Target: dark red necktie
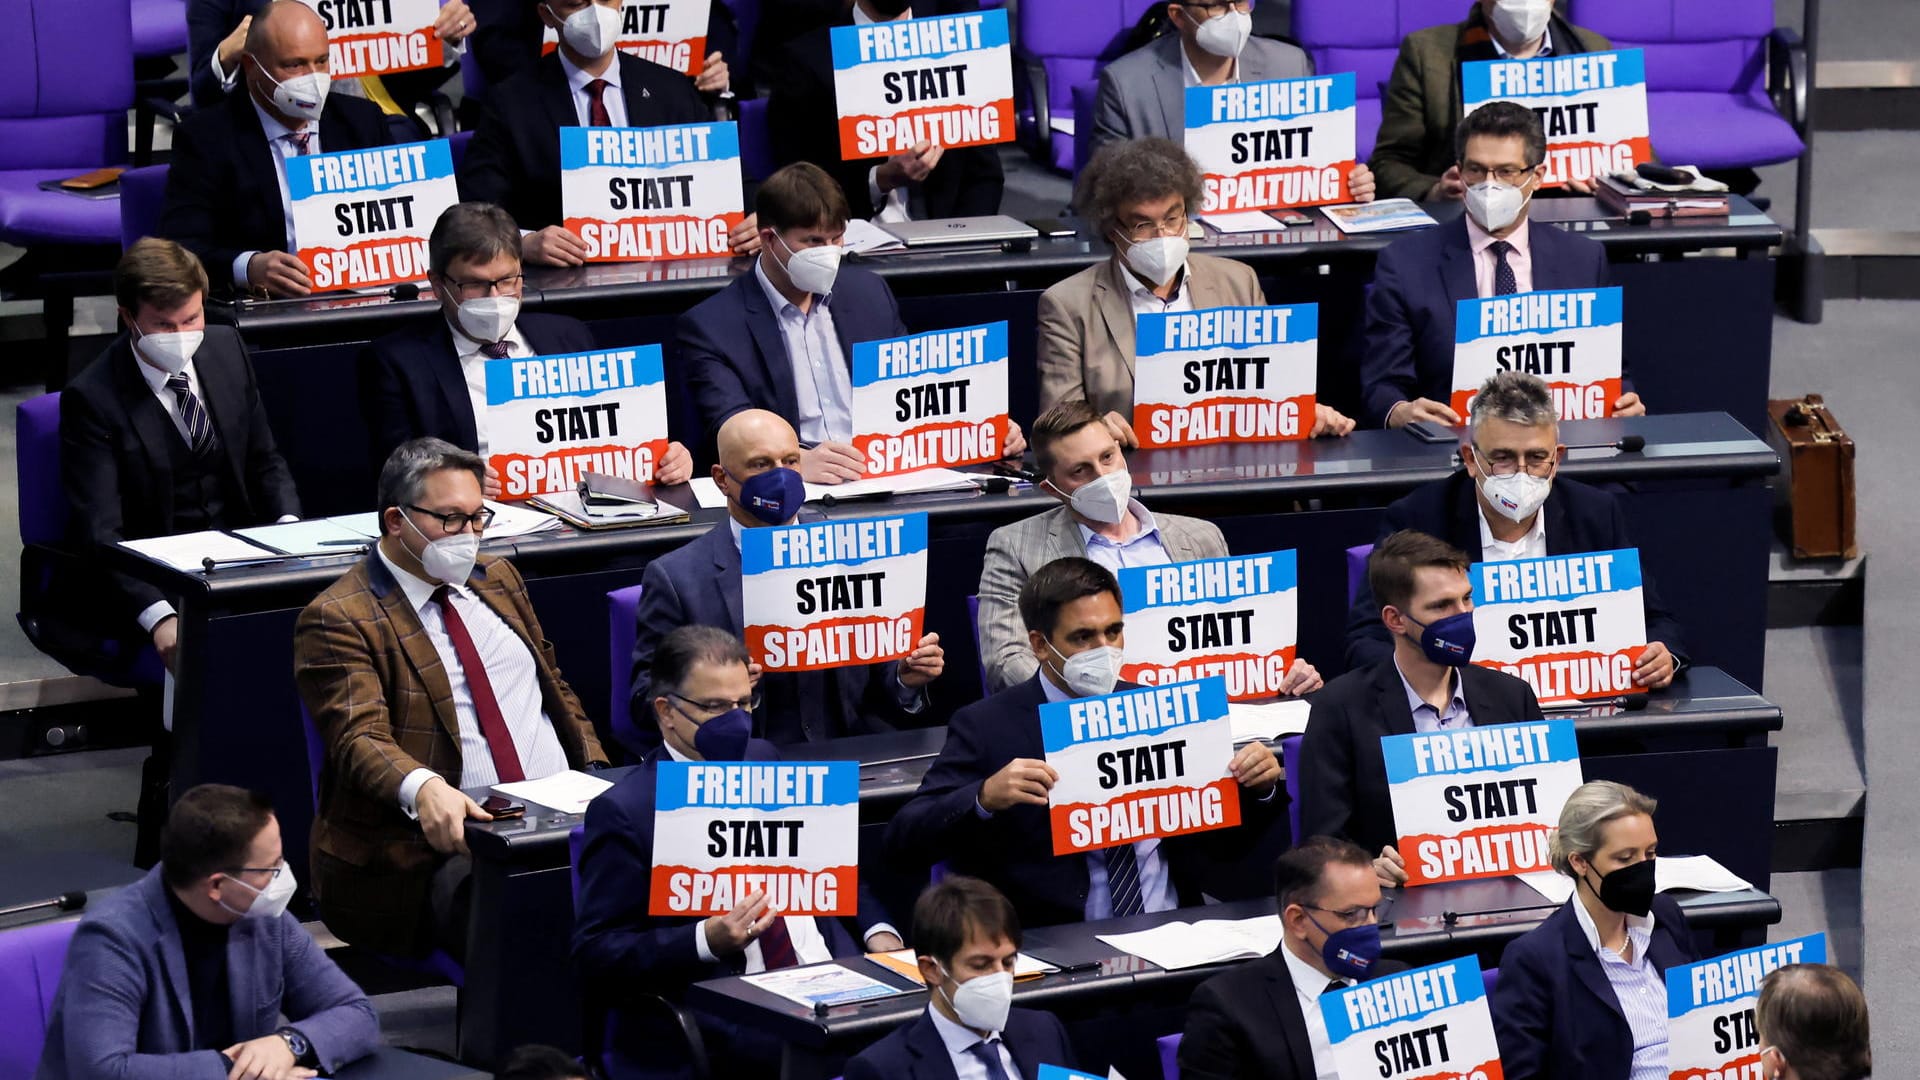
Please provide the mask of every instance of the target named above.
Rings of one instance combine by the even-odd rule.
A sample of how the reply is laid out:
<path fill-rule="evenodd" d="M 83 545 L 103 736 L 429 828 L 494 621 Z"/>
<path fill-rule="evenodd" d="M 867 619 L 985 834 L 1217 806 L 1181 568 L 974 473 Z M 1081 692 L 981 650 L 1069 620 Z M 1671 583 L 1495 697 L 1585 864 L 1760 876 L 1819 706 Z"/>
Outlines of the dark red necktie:
<path fill-rule="evenodd" d="M 484 666 L 468 631 L 453 605 L 450 586 L 443 584 L 432 594 L 432 600 L 440 606 L 444 625 L 465 675 L 475 714 L 489 748 L 499 783 L 518 782 L 525 778 L 512 738 Z"/>
<path fill-rule="evenodd" d="M 510 343 L 503 340 L 496 342 L 482 343 L 480 350 L 487 359 L 501 359 L 510 356 Z"/>
<path fill-rule="evenodd" d="M 765 969 L 771 971 L 796 966 L 798 959 L 783 915 L 773 919 L 761 938 L 762 957 Z"/>
<path fill-rule="evenodd" d="M 605 79 L 594 79 L 585 85 L 591 97 L 589 115 L 589 126 L 611 126 L 611 118 L 604 101 L 604 94 L 610 85 Z"/>

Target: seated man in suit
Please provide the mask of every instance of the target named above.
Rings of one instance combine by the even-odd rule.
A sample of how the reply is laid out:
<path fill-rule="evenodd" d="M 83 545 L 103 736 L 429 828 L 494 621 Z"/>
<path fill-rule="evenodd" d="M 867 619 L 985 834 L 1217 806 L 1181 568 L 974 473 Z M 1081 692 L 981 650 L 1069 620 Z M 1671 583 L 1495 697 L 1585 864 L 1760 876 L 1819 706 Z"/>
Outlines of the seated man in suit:
<path fill-rule="evenodd" d="M 1610 492 L 1556 474 L 1565 449 L 1559 442 L 1558 413 L 1549 388 L 1536 375 L 1503 371 L 1489 378 L 1473 401 L 1470 426 L 1461 448 L 1462 471 L 1412 491 L 1388 507 L 1378 532 L 1381 538 L 1403 529 L 1416 530 L 1441 539 L 1467 553 L 1472 563 L 1633 548 L 1620 499 Z M 1649 646 L 1635 666 L 1635 685 L 1664 689 L 1687 662 L 1681 625 L 1663 602 L 1643 564 L 1642 587 Z M 1380 620 L 1377 599 L 1363 583 L 1348 616 L 1347 661 L 1354 668 L 1375 664 L 1392 652 L 1396 638 Z"/>
<path fill-rule="evenodd" d="M 951 874 L 921 893 L 913 912 L 913 939 L 919 973 L 930 991 L 927 1012 L 892 1031 L 847 1062 L 845 1080 L 943 1080 L 947 1078 L 1036 1078 L 1043 1064 L 1072 1068 L 1074 1058 L 1065 1027 L 1052 1013 L 1011 1007 L 1014 972 L 1023 934 L 1018 914 L 1006 897 L 982 880 Z"/>
<path fill-rule="evenodd" d="M 1508 58 L 1525 59 L 1609 50 L 1611 46 L 1603 36 L 1571 24 L 1554 11 L 1553 0 L 1475 0 L 1464 22 L 1419 29 L 1404 38 L 1383 97 L 1380 127 L 1370 160 L 1381 197 L 1434 201 L 1461 199 L 1472 182 L 1463 178 L 1452 137 L 1462 119 L 1460 67 L 1463 63 Z M 1579 183 L 1575 188 L 1585 194 L 1591 189 Z"/>
<path fill-rule="evenodd" d="M 1380 854 L 1373 863 L 1383 884 L 1396 885 L 1406 880 L 1386 779 L 1380 737 L 1539 719 L 1543 716 L 1532 688 L 1520 678 L 1470 664 L 1474 642 L 1472 594 L 1465 553 L 1427 534 L 1407 530 L 1391 534 L 1375 546 L 1367 564 L 1370 587 L 1380 606 L 1378 616 L 1393 636 L 1393 653 L 1370 667 L 1352 669 L 1334 680 L 1313 700 L 1308 727 L 1300 749 L 1300 829 L 1303 834 L 1343 837 Z"/>
<path fill-rule="evenodd" d="M 173 808 L 161 839 L 161 862 L 138 881 L 89 909 L 74 933 L 52 1008 L 36 1076 L 48 1080 L 105 1080 L 110 1077 L 273 1077 L 327 1075 L 380 1047 L 378 1018 L 367 998 L 285 908 L 297 889 L 294 870 L 283 860 L 280 828 L 266 797 L 235 787 L 207 783 L 184 793 Z"/>
<path fill-rule="evenodd" d="M 563 225 L 559 128 L 566 127 L 648 127 L 711 122 L 714 113 L 688 76 L 616 49 L 622 0 L 543 0 L 538 5 L 540 21 L 559 32 L 559 46 L 530 70 L 488 90 L 483 116 L 457 174 L 462 199 L 503 206 L 526 231 L 521 250 L 524 260 L 535 265 L 582 266 L 588 250 L 584 240 Z M 758 243 L 751 216 L 732 233 L 734 251 L 748 254 Z M 725 62 L 716 60 L 701 76 L 702 84 L 726 85 Z"/>
<path fill-rule="evenodd" d="M 400 444 L 421 437 L 435 437 L 486 458 L 488 451 L 485 364 L 490 359 L 586 352 L 597 346 L 587 325 L 566 315 L 521 313 L 522 268 L 519 233 L 512 218 L 496 205 L 461 202 L 441 214 L 429 237 L 430 282 L 442 311 L 372 341 L 358 358 L 361 406 L 372 436 L 373 460 L 382 461 Z M 656 484 L 679 484 L 692 476 L 691 454 L 674 441 L 656 468 Z M 490 464 L 482 494 L 491 499 L 500 495 L 500 479 Z"/>
<path fill-rule="evenodd" d="M 390 145 L 394 140 L 381 109 L 367 100 L 329 93 L 328 42 L 324 23 L 311 7 L 297 0 L 273 0 L 250 22 L 242 68 L 246 91 L 194 112 L 176 128 L 159 234 L 179 241 L 204 260 L 216 291 L 279 298 L 309 295 L 312 285 L 307 269 L 292 252 L 295 240 L 286 176 L 287 158 Z"/>
<path fill-rule="evenodd" d="M 1040 567 L 1021 590 L 1020 609 L 1040 671 L 1034 677 L 959 710 L 951 719 L 945 743 L 914 796 L 890 821 L 884 842 L 890 859 L 923 863 L 944 860 L 952 870 L 981 877 L 1009 896 L 1026 924 L 1046 926 L 1200 905 L 1208 869 L 1260 841 L 1276 819 L 1274 791 L 1282 770 L 1266 744 L 1254 740 L 1234 754 L 1229 771 L 1242 788 L 1240 826 L 1165 839 L 1151 839 L 1081 854 L 1055 856 L 1047 806 L 1058 773 L 1045 761 L 1039 714 L 1041 705 L 1133 688 L 1117 681 L 1125 645 L 1120 590 L 1112 572 L 1083 557 L 1063 557 Z"/>
<path fill-rule="evenodd" d="M 924 139 L 911 148 L 883 157 L 842 161 L 831 43 L 833 26 L 865 25 L 979 9 L 976 0 L 937 0 L 916 5 L 896 0 L 854 0 L 841 17 L 788 42 L 776 67 L 766 110 L 775 159 L 783 163 L 804 160 L 822 167 L 838 181 L 855 216 L 886 222 L 998 214 L 1005 179 L 996 145 L 948 148 Z"/>
<path fill-rule="evenodd" d="M 1085 400 L 1099 408 L 1126 448 L 1139 444 L 1132 426 L 1135 384 L 1135 330 L 1137 316 L 1231 306 L 1265 306 L 1267 302 L 1253 269 L 1240 261 L 1189 252 L 1187 234 L 1191 214 L 1202 202 L 1202 178 L 1199 168 L 1181 147 L 1164 138 L 1148 137 L 1115 144 L 1098 152 L 1079 178 L 1075 203 L 1096 234 L 1113 247 L 1111 258 L 1053 284 L 1039 300 L 1038 367 L 1042 410 L 1066 400 Z M 1349 434 L 1355 423 L 1327 404 L 1317 404 L 1311 434 L 1316 437 Z"/>
<path fill-rule="evenodd" d="M 797 522 L 805 489 L 796 472 L 802 453 L 792 428 L 778 416 L 759 409 L 735 413 L 720 429 L 719 461 L 710 474 L 727 498 L 728 518 L 698 539 L 647 564 L 637 615 L 632 678 L 631 713 L 644 740 L 652 741 L 644 720 L 658 691 L 653 685 L 654 655 L 663 636 L 677 627 L 696 624 L 722 628 L 743 639 L 742 530 Z M 927 688 L 944 669 L 944 653 L 937 634 L 926 633 L 906 660 L 805 672 L 761 674 L 757 663 L 752 668 L 762 705 L 753 718 L 757 736 L 782 746 L 887 730 L 925 710 Z"/>
<path fill-rule="evenodd" d="M 1399 238 L 1380 252 L 1366 308 L 1365 350 L 1360 363 L 1362 399 L 1369 425 L 1396 428 L 1418 420 L 1456 426 L 1464 421 L 1450 406 L 1458 301 L 1537 291 L 1605 287 L 1610 281 L 1606 251 L 1598 241 L 1529 219 L 1527 205 L 1545 174 L 1546 138 L 1538 115 L 1513 102 L 1494 102 L 1465 117 L 1457 128 L 1457 159 L 1468 186 L 1463 217 Z M 1627 360 L 1623 357 L 1623 394 L 1611 404 L 1615 416 L 1643 415 L 1647 410 L 1632 386 Z"/>
<path fill-rule="evenodd" d="M 326 747 L 311 854 L 318 911 L 334 933 L 351 943 L 385 953 L 418 956 L 436 946 L 457 957 L 465 955 L 470 869 L 463 823 L 491 817 L 462 790 L 606 765 L 592 726 L 562 675 L 516 570 L 502 558 L 478 556 L 479 536 L 493 515 L 482 501 L 483 460 L 440 440 L 427 438 L 403 444 L 386 460 L 378 486 L 382 537 L 367 557 L 317 596 L 297 619 L 294 647 L 298 692 Z"/>
<path fill-rule="evenodd" d="M 849 206 L 841 187 L 820 167 L 803 161 L 780 169 L 760 185 L 754 201 L 763 247 L 753 269 L 685 313 L 676 326 L 677 347 L 705 437 L 713 438 L 730 416 L 751 408 L 775 412 L 796 429 L 802 446 L 798 472 L 807 482 L 833 484 L 862 478 L 866 466 L 853 447 L 850 359 L 855 343 L 906 335 L 897 304 L 885 282 L 870 270 L 840 265 Z M 1005 457 L 1016 460 L 1026 449 L 1018 424 L 1011 425 Z"/>
<path fill-rule="evenodd" d="M 189 80 L 193 106 L 200 109 L 217 104 L 236 86 L 239 62 L 254 13 L 264 7 L 268 0 L 189 0 L 187 7 Z M 476 31 L 476 18 L 464 0 L 444 0 L 430 30 L 442 42 L 444 63 L 441 68 L 397 73 L 384 76 L 368 75 L 356 80 L 363 95 L 381 106 L 386 115 L 408 115 L 413 105 L 426 101 L 448 77 L 461 56 L 466 38 Z"/>
<path fill-rule="evenodd" d="M 1322 994 L 1405 969 L 1407 964 L 1380 956 L 1379 915 L 1383 897 L 1367 851 L 1348 841 L 1316 835 L 1280 856 L 1274 867 L 1275 892 L 1283 930 L 1280 946 L 1264 958 L 1248 961 L 1201 984 L 1193 994 L 1178 1055 L 1180 1076 L 1193 1080 L 1310 1080 L 1335 1074 L 1330 1041 L 1318 1000 Z"/>
<path fill-rule="evenodd" d="M 588 807 L 579 865 L 578 915 L 573 936 L 573 958 L 588 986 L 615 1009 L 616 1055 L 634 1065 L 658 1053 L 662 1042 L 648 1024 L 651 1010 L 622 1008 L 636 986 L 677 999 L 686 986 L 700 980 L 861 955 L 862 949 L 836 919 L 782 914 L 765 889 L 753 892 L 723 916 L 675 917 L 650 915 L 658 765 L 662 761 L 776 761 L 781 749 L 750 734 L 757 696 L 739 636 L 711 626 L 683 625 L 666 634 L 655 649 L 651 696 L 634 718 L 656 728 L 660 741 L 627 776 Z M 720 1033 L 708 1045 L 730 1059 L 715 1075 L 735 1075 L 779 1060 L 779 1043 L 750 1028 L 703 1016 L 703 1023 Z M 897 950 L 902 943 L 863 890 L 861 900 L 864 944 L 871 951 Z"/>
<path fill-rule="evenodd" d="M 471 52 L 487 86 L 496 86 L 536 66 L 542 55 L 545 25 L 540 4 L 521 0 L 470 0 L 477 26 L 471 37 Z M 706 40 L 707 54 L 695 86 L 705 95 L 731 89 L 741 96 L 750 96 L 739 69 L 729 72 L 729 61 L 738 46 L 738 29 L 727 0 L 712 0 Z"/>

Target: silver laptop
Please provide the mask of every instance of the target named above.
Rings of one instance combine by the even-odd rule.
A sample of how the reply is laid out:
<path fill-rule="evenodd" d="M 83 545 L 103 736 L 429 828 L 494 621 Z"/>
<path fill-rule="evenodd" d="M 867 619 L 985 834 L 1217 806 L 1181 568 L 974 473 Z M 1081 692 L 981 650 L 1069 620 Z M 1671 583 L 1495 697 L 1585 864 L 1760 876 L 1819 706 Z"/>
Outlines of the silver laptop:
<path fill-rule="evenodd" d="M 1021 240 L 1031 241 L 1038 238 L 1038 231 L 1020 220 L 1004 215 L 926 220 L 896 223 L 875 221 L 876 226 L 897 238 L 909 248 L 961 245 L 993 244 Z"/>

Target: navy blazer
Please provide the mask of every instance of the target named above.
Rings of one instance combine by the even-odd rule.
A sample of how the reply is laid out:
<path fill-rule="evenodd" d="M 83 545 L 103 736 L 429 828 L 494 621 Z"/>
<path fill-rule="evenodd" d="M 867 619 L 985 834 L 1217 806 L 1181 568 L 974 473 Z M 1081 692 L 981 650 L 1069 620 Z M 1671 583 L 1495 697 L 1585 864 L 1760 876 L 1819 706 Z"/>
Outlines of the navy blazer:
<path fill-rule="evenodd" d="M 91 906 L 74 933 L 47 1027 L 44 1049 L 35 1076 L 41 1080 L 115 1076 L 134 1080 L 225 1076 L 229 1066 L 217 1053 L 226 1047 L 197 1047 L 185 951 L 159 865 L 138 881 Z M 323 1076 L 376 1050 L 382 1043 L 377 1017 L 365 994 L 342 972 L 290 913 L 271 919 L 242 919 L 230 926 L 226 952 L 233 1039 L 246 1042 L 278 1031 L 282 1015 L 312 1043 Z"/>
<path fill-rule="evenodd" d="M 1609 981 L 1571 906 L 1581 900 L 1576 896 L 1537 927 L 1506 945 L 1499 965 L 1500 975 L 1490 1002 L 1502 1067 L 1508 1080 L 1629 1080 L 1635 1039 Z M 1646 956 L 1663 976 L 1669 968 L 1698 960 L 1684 914 L 1672 898 L 1656 894 L 1652 910 L 1654 925 Z"/>
<path fill-rule="evenodd" d="M 1412 714 L 1398 669 L 1390 655 L 1374 666 L 1348 671 L 1311 696 L 1309 723 L 1300 748 L 1300 836 L 1324 835 L 1349 838 L 1373 854 L 1398 841 L 1380 739 L 1384 736 L 1415 734 Z M 1469 665 L 1459 669 L 1467 705 L 1475 727 L 1543 718 L 1534 690 L 1525 681 L 1498 671 Z"/>
<path fill-rule="evenodd" d="M 560 149 L 559 128 L 582 126 L 558 51 L 541 58 L 532 69 L 488 89 L 484 113 L 456 175 L 462 200 L 491 202 L 506 209 L 523 229 L 536 230 L 562 223 Z M 622 52 L 618 56 L 622 95 L 631 128 L 710 122 L 713 115 L 686 75 Z"/>
<path fill-rule="evenodd" d="M 291 250 L 273 150 L 269 145 L 250 93 L 237 90 L 221 102 L 192 112 L 174 131 L 172 153 L 158 235 L 176 240 L 202 259 L 214 293 L 233 292 L 232 262 L 244 251 Z M 321 145 L 326 153 L 389 146 L 395 139 L 382 111 L 370 102 L 338 92 L 327 96 L 319 126 Z"/>
<path fill-rule="evenodd" d="M 724 420 L 741 411 L 755 409 L 771 410 L 798 427 L 798 410 L 793 371 L 776 316 L 756 272 L 750 270 L 682 315 L 676 327 L 676 342 L 685 381 L 697 410 L 708 460 L 713 460 L 713 440 Z M 868 270 L 842 263 L 832 292 L 826 300 L 845 359 L 850 364 L 854 344 L 908 334 L 891 290 L 882 278 Z"/>
<path fill-rule="evenodd" d="M 1178 1053 L 1179 1074 L 1185 1080 L 1316 1080 L 1318 1074 L 1309 1035 L 1290 969 L 1280 951 L 1284 945 L 1266 956 L 1251 960 L 1206 980 L 1193 992 Z M 1371 979 L 1406 970 L 1407 963 L 1382 957 Z"/>
<path fill-rule="evenodd" d="M 413 438 L 436 437 L 472 452 L 479 446 L 476 422 L 452 332 L 442 314 L 423 317 L 369 343 L 360 353 L 358 364 L 360 400 L 371 438 L 371 459 L 377 469 L 395 447 Z M 575 318 L 560 315 L 521 313 L 514 324 L 538 356 L 590 351 L 596 345 L 590 328 Z"/>
<path fill-rule="evenodd" d="M 663 636 L 679 626 L 694 624 L 718 627 L 738 637 L 744 637 L 741 557 L 726 519 L 722 519 L 701 537 L 649 563 L 644 571 L 636 625 L 630 704 L 632 718 L 643 750 L 658 745 L 660 738 L 652 707 L 651 664 L 655 647 Z M 897 660 L 883 663 L 807 672 L 763 674 L 758 684 L 762 704 L 754 713 L 755 735 L 781 746 L 893 730 L 895 721 L 908 718 L 903 703 L 923 697 L 899 685 Z"/>
<path fill-rule="evenodd" d="M 983 818 L 975 808 L 983 782 L 1015 758 L 1046 758 L 1038 716 L 1046 695 L 1037 675 L 959 710 L 949 722 L 946 741 L 915 794 L 890 822 L 883 842 L 889 858 L 919 865 L 945 860 L 953 871 L 979 877 L 993 884 L 1013 902 L 1024 926 L 1047 926 L 1083 922 L 1089 889 L 1088 858 L 1083 854 L 1055 856 L 1047 807 L 1022 804 Z M 1241 791 L 1242 826 L 1162 839 L 1159 850 L 1183 908 L 1204 904 L 1202 889 L 1209 865 L 1234 859 L 1275 823 L 1280 797 L 1260 801 Z"/>
<path fill-rule="evenodd" d="M 1546 514 L 1545 539 L 1549 556 L 1633 548 L 1621 501 L 1612 493 L 1560 475 L 1541 511 Z M 1419 487 L 1387 507 L 1375 543 L 1402 529 L 1414 529 L 1441 538 L 1477 561 L 1482 560 L 1479 508 L 1474 481 L 1463 469 L 1445 479 Z M 1380 607 L 1364 574 L 1348 617 L 1346 661 L 1350 669 L 1374 664 L 1392 653 L 1392 636 L 1380 619 Z M 1648 640 L 1662 642 L 1684 663 L 1688 655 L 1681 624 L 1661 598 L 1643 558 L 1642 587 Z"/>
<path fill-rule="evenodd" d="M 1365 423 L 1382 428 L 1394 403 L 1423 397 L 1447 404 L 1452 396 L 1457 301 L 1479 296 L 1465 216 L 1397 239 L 1380 252 L 1366 306 L 1365 346 L 1359 363 Z M 1597 241 L 1530 218 L 1527 223 L 1534 290 L 1539 291 L 1598 287 L 1612 283 L 1605 248 Z M 1629 371 L 1623 356 L 1623 374 Z"/>
<path fill-rule="evenodd" d="M 930 1015 L 924 1012 L 909 1023 L 896 1028 L 846 1063 L 843 1080 L 957 1080 L 952 1058 Z M 1001 1036 L 1022 1076 L 1034 1080 L 1042 1064 L 1076 1068 L 1065 1026 L 1053 1013 L 1017 1008 L 1010 1010 Z"/>

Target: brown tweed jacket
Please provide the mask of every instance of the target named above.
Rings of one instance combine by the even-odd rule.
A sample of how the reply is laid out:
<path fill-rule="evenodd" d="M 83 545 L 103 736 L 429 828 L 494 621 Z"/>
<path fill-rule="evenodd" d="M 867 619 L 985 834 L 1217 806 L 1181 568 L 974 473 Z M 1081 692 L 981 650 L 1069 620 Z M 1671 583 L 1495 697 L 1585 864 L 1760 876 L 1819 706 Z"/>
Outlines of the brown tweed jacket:
<path fill-rule="evenodd" d="M 1403 41 L 1382 100 L 1382 117 L 1369 165 L 1376 177 L 1377 197 L 1423 200 L 1431 187 L 1455 161 L 1454 134 L 1463 114 L 1460 67 L 1463 62 L 1495 59 L 1497 55 L 1478 3 L 1464 22 L 1427 28 L 1408 35 Z M 1549 27 L 1555 56 L 1609 50 L 1612 45 L 1599 34 L 1574 26 L 1555 13 Z"/>
<path fill-rule="evenodd" d="M 318 812 L 311 843 L 313 883 L 323 919 L 342 940 L 384 952 L 413 956 L 428 950 L 428 889 L 441 857 L 429 847 L 418 824 L 404 814 L 397 796 L 402 781 L 414 768 L 430 768 L 458 788 L 462 767 L 451 687 L 444 666 L 404 592 L 374 552 L 368 557 L 325 590 L 299 615 L 295 639 L 295 674 L 302 701 L 317 725 L 325 747 Z M 482 555 L 467 585 L 527 643 L 535 658 L 544 706 L 572 768 L 608 760 L 574 693 L 561 676 L 517 571 L 502 559 Z"/>

